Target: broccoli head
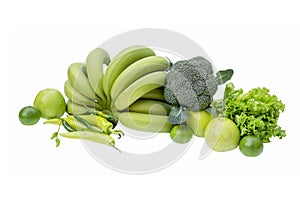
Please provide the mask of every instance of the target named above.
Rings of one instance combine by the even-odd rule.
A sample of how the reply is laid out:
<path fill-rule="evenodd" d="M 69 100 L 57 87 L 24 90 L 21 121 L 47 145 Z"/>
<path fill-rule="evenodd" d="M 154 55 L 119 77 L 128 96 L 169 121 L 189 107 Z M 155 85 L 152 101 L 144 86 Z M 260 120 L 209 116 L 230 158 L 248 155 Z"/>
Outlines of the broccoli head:
<path fill-rule="evenodd" d="M 213 96 L 216 92 L 218 88 L 218 79 L 214 76 L 213 71 L 213 67 L 209 61 L 202 57 L 197 57 L 192 59 L 178 62 L 174 64 L 168 73 L 166 80 L 165 88 L 164 93 L 166 101 L 171 104 L 177 106 L 181 106 L 185 107 L 189 110 L 196 111 L 202 110 L 208 107 L 213 100 Z"/>

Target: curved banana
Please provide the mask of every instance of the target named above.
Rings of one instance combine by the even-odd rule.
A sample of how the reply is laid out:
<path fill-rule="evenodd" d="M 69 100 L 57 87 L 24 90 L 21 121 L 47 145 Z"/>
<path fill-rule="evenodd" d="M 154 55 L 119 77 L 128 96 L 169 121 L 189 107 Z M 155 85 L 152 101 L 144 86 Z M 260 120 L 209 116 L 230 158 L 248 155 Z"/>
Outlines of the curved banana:
<path fill-rule="evenodd" d="M 96 99 L 100 102 L 99 98 L 96 97 L 95 93 L 92 88 L 87 77 L 86 78 L 84 66 L 82 63 L 75 63 L 71 65 L 70 66 L 68 70 L 68 78 L 70 82 L 70 83 L 74 88 L 85 96 L 91 99 Z"/>
<path fill-rule="evenodd" d="M 166 70 L 169 66 L 169 62 L 166 58 L 159 56 L 150 56 L 137 61 L 124 70 L 118 77 L 113 84 L 112 88 L 111 89 L 111 93 L 110 93 L 112 101 L 116 99 L 122 91 L 138 79 L 150 73 L 157 71 L 162 71 Z"/>
<path fill-rule="evenodd" d="M 102 107 L 92 99 L 90 99 L 82 94 L 76 90 L 74 88 L 71 84 L 70 81 L 66 81 L 64 86 L 64 90 L 65 94 L 68 98 L 68 99 L 77 104 L 84 105 L 91 107 L 95 107 L 99 109 L 102 109 Z"/>
<path fill-rule="evenodd" d="M 151 100 L 138 100 L 129 107 L 129 112 L 133 112 L 146 114 L 161 115 L 168 116 L 172 106 L 169 104 L 163 102 Z"/>
<path fill-rule="evenodd" d="M 157 88 L 162 87 L 165 83 L 165 81 L 167 73 L 162 71 L 157 71 L 159 72 L 154 72 L 145 76 L 142 77 L 133 83 L 122 92 L 116 99 L 114 103 L 115 108 L 118 110 L 123 110 L 127 108 L 138 99 L 147 93 Z"/>
<path fill-rule="evenodd" d="M 135 46 L 130 46 L 120 51 L 115 57 L 115 58 L 120 57 L 124 55 L 130 51 L 138 48 L 142 48 L 146 46 L 138 45 L 133 45 Z"/>
<path fill-rule="evenodd" d="M 141 99 L 148 100 L 154 100 L 159 101 L 166 102 L 164 96 L 164 88 L 162 87 L 160 88 L 158 88 L 151 91 L 141 97 Z"/>
<path fill-rule="evenodd" d="M 145 47 L 141 46 L 138 46 L 134 47 L 130 47 L 123 51 L 112 60 L 112 61 L 109 65 L 103 77 L 103 89 L 105 94 L 108 99 L 110 99 L 110 94 L 111 88 L 114 82 L 117 78 L 123 71 L 125 69 L 133 63 L 143 58 L 155 55 L 154 51 L 152 49 Z"/>
<path fill-rule="evenodd" d="M 148 132 L 163 132 L 168 133 L 172 130 L 173 125 L 168 122 L 168 116 L 158 115 L 154 115 L 131 112 L 130 112 L 119 113 L 119 119 L 122 124 L 127 127 L 136 130 Z"/>
<path fill-rule="evenodd" d="M 88 79 L 92 88 L 96 94 L 100 97 L 100 98 L 104 103 L 106 100 L 106 98 L 104 94 L 102 84 L 103 68 L 103 64 L 109 65 L 110 61 L 110 57 L 106 50 L 99 48 L 97 48 L 92 51 L 89 54 L 86 61 L 86 67 L 87 71 Z"/>
<path fill-rule="evenodd" d="M 97 109 L 92 107 L 92 108 L 81 105 L 74 103 L 73 102 L 69 100 L 67 103 L 67 105 L 66 112 L 71 115 L 74 114 L 80 115 L 82 114 L 86 114 L 92 112 L 96 112 L 99 110 Z"/>

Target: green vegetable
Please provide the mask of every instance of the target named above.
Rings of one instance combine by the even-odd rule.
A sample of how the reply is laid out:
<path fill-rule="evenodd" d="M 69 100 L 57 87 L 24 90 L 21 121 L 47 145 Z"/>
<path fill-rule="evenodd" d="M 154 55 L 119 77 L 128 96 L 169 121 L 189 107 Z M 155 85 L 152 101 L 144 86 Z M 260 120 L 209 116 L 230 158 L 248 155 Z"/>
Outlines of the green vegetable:
<path fill-rule="evenodd" d="M 239 148 L 241 152 L 245 155 L 250 157 L 254 157 L 260 155 L 262 153 L 263 149 L 263 143 L 260 139 L 255 136 L 246 136 L 242 138 L 239 144 Z"/>
<path fill-rule="evenodd" d="M 110 146 L 111 146 L 120 152 L 120 150 L 115 147 L 115 140 L 110 136 L 105 134 L 95 133 L 97 132 L 85 131 L 78 131 L 76 132 L 60 133 L 61 136 L 66 138 L 75 139 L 81 139 L 90 141 L 103 144 Z"/>
<path fill-rule="evenodd" d="M 122 134 L 123 135 L 124 135 L 122 131 L 118 130 L 113 130 L 114 125 L 109 121 L 105 118 L 100 116 L 92 115 L 78 115 L 80 116 L 76 116 L 77 120 L 80 118 L 81 118 L 81 122 L 83 122 L 82 120 L 86 121 L 86 123 L 91 125 L 100 129 L 106 134 L 115 134 L 119 135 L 120 138 Z"/>
<path fill-rule="evenodd" d="M 69 132 L 72 132 L 77 131 L 75 130 L 64 120 L 62 120 L 62 124 L 65 129 Z"/>
<path fill-rule="evenodd" d="M 75 115 L 73 115 L 76 120 L 80 123 L 84 125 L 84 126 L 92 131 L 96 132 L 100 132 L 103 133 L 103 130 L 99 128 L 92 125 L 82 118 L 77 115 L 73 114 Z"/>
<path fill-rule="evenodd" d="M 180 124 L 186 120 L 186 113 L 184 113 L 185 110 L 192 111 L 196 112 L 207 108 L 213 100 L 213 96 L 216 92 L 219 84 L 223 84 L 231 78 L 233 74 L 233 70 L 219 71 L 216 75 L 217 77 L 214 76 L 213 67 L 209 61 L 202 57 L 197 57 L 189 60 L 179 61 L 173 65 L 168 73 L 166 80 L 164 92 L 165 100 L 169 103 L 177 107 L 182 107 L 182 109 L 172 110 L 169 115 L 169 121 L 174 124 Z"/>
<path fill-rule="evenodd" d="M 165 98 L 167 102 L 173 105 L 177 106 L 186 107 L 188 110 L 195 111 L 203 110 L 209 106 L 212 101 L 212 97 L 216 92 L 218 88 L 219 83 L 222 84 L 229 80 L 233 74 L 232 70 L 221 71 L 217 73 L 217 77 L 215 77 L 213 73 L 213 69 L 211 63 L 202 57 L 197 57 L 192 59 L 178 62 L 173 65 L 167 75 L 164 93 Z"/>
<path fill-rule="evenodd" d="M 217 117 L 210 121 L 205 130 L 205 140 L 207 144 L 212 150 L 220 152 L 223 152 L 235 149 L 238 145 L 240 140 L 240 132 L 238 128 L 235 123 L 231 120 L 227 118 L 219 117 Z"/>
<path fill-rule="evenodd" d="M 91 131 L 95 132 L 102 133 L 104 132 L 98 127 L 94 126 L 90 124 L 84 120 L 80 118 L 78 121 L 79 117 L 76 118 L 74 114 L 74 116 L 71 115 L 66 118 L 62 119 L 74 130 L 79 131 Z"/>
<path fill-rule="evenodd" d="M 281 139 L 286 136 L 285 130 L 283 130 L 277 123 L 280 113 L 284 111 L 285 105 L 274 95 L 270 95 L 268 88 L 255 88 L 251 90 L 247 93 L 243 93 L 243 89 L 234 90 L 234 85 L 231 83 L 227 85 L 225 91 L 225 101 L 223 101 L 223 109 L 220 110 L 222 103 L 219 102 L 219 109 L 221 115 L 229 118 L 235 122 L 239 128 L 242 136 L 253 135 L 261 139 L 264 143 L 269 142 L 271 137 L 277 137 Z"/>
<path fill-rule="evenodd" d="M 91 141 L 99 143 L 108 145 L 113 146 L 115 145 L 115 141 L 111 136 L 104 134 L 100 134 L 95 132 L 87 131 L 76 131 L 78 132 L 60 133 L 60 135 L 67 138 L 76 139 L 82 139 Z"/>
<path fill-rule="evenodd" d="M 46 89 L 39 92 L 34 101 L 34 107 L 35 107 L 40 110 L 41 113 L 41 117 L 47 119 L 57 118 L 61 117 L 64 113 L 66 109 L 66 104 L 64 98 L 60 92 L 58 90 L 54 89 Z"/>
<path fill-rule="evenodd" d="M 60 125 L 62 124 L 62 119 L 58 118 L 53 118 L 55 119 L 50 119 L 45 121 L 43 124 L 47 124 Z"/>
<path fill-rule="evenodd" d="M 106 119 L 111 123 L 112 123 L 114 129 L 117 126 L 118 122 L 118 120 L 112 116 L 112 115 L 111 111 L 107 110 L 105 110 L 101 111 L 91 112 L 91 114 L 94 114 Z"/>
<path fill-rule="evenodd" d="M 170 136 L 173 141 L 177 143 L 182 144 L 189 142 L 191 140 L 193 133 L 192 129 L 187 126 L 183 125 L 176 125 L 171 129 Z"/>
<path fill-rule="evenodd" d="M 30 106 L 26 107 L 24 107 L 19 113 L 19 118 L 20 122 L 24 125 L 32 125 L 36 124 L 40 120 L 41 114 L 39 110 L 34 107 Z"/>

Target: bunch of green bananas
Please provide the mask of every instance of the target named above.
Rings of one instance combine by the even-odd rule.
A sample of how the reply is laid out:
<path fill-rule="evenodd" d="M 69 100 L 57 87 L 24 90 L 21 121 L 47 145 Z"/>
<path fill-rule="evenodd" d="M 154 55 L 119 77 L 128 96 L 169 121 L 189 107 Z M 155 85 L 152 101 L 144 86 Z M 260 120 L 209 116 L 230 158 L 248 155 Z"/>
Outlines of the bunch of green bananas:
<path fill-rule="evenodd" d="M 98 111 L 105 111 L 121 122 L 125 126 L 137 130 L 153 132 L 170 132 L 172 125 L 168 123 L 168 116 L 171 106 L 164 101 L 163 88 L 167 74 L 166 70 L 170 65 L 169 61 L 165 58 L 160 56 L 156 56 L 155 52 L 150 48 L 143 46 L 133 46 L 123 50 L 110 61 L 109 55 L 104 49 L 98 48 L 90 52 L 85 63 L 75 63 L 70 66 L 68 72 L 68 80 L 65 84 L 65 94 L 69 99 L 67 108 L 68 114 L 84 114 L 91 110 Z M 104 69 L 103 65 L 108 65 L 104 74 Z"/>
<path fill-rule="evenodd" d="M 109 64 L 110 60 L 109 54 L 103 49 L 97 48 L 89 53 L 85 64 L 83 63 L 77 63 L 71 64 L 68 70 L 68 80 L 65 82 L 64 91 L 69 100 L 67 106 L 67 112 L 70 114 L 83 114 L 87 112 L 88 108 L 96 110 L 103 110 L 107 109 L 107 99 L 103 92 L 102 88 L 103 68 L 103 64 Z"/>

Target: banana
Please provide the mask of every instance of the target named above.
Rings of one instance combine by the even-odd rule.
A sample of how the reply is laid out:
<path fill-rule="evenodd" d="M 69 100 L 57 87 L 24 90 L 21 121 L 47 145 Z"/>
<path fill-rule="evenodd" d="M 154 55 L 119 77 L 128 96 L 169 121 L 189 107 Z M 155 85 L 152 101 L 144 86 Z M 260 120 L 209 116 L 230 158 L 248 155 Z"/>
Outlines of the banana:
<path fill-rule="evenodd" d="M 103 68 L 103 64 L 109 65 L 110 61 L 110 57 L 106 50 L 99 48 L 97 48 L 92 51 L 89 54 L 86 61 L 86 67 L 87 71 L 88 79 L 92 88 L 94 91 L 100 98 L 104 103 L 106 102 L 106 98 L 104 93 L 103 90 L 102 84 Z"/>
<path fill-rule="evenodd" d="M 120 57 L 124 55 L 130 51 L 135 49 L 144 47 L 146 46 L 138 45 L 133 45 L 135 46 L 131 46 L 124 49 L 118 53 L 115 57 L 115 58 Z"/>
<path fill-rule="evenodd" d="M 159 56 L 151 56 L 142 59 L 132 64 L 121 73 L 115 81 L 111 89 L 111 93 L 110 93 L 112 101 L 116 99 L 122 91 L 138 79 L 150 73 L 157 71 L 162 71 L 166 70 L 169 66 L 169 62 L 166 58 Z"/>
<path fill-rule="evenodd" d="M 86 76 L 85 71 L 84 65 L 81 63 L 75 63 L 71 65 L 70 66 L 68 70 L 68 78 L 70 82 L 70 83 L 74 88 L 85 96 L 91 99 L 95 99 L 101 102 L 101 100 L 100 99 L 96 97 L 95 93 L 92 88 Z"/>
<path fill-rule="evenodd" d="M 103 77 L 103 89 L 105 94 L 108 99 L 110 99 L 110 94 L 111 88 L 114 82 L 117 78 L 123 71 L 125 69 L 133 63 L 143 58 L 156 55 L 152 49 L 142 46 L 137 46 L 135 47 L 130 47 L 126 49 L 117 55 L 112 61 L 109 65 Z"/>
<path fill-rule="evenodd" d="M 155 89 L 163 86 L 164 85 L 167 73 L 162 71 L 157 71 L 159 72 L 154 72 L 145 76 L 144 76 L 137 80 L 124 90 L 116 99 L 114 103 L 115 108 L 118 110 L 123 110 L 127 108 L 138 99 L 147 93 Z"/>
<path fill-rule="evenodd" d="M 150 100 L 138 100 L 129 107 L 129 112 L 133 112 L 147 114 L 162 115 L 167 116 L 169 113 L 172 106 L 169 104 L 158 101 Z"/>
<path fill-rule="evenodd" d="M 158 88 L 149 92 L 141 97 L 141 99 L 149 100 L 153 100 L 165 102 L 164 93 L 164 88 L 162 87 L 160 88 Z"/>
<path fill-rule="evenodd" d="M 67 107 L 66 109 L 67 113 L 71 115 L 74 114 L 80 115 L 82 114 L 86 114 L 92 112 L 96 112 L 99 110 L 97 109 L 92 107 L 92 108 L 81 105 L 74 103 L 73 102 L 69 100 L 67 103 Z"/>
<path fill-rule="evenodd" d="M 167 116 L 159 115 L 154 115 L 131 112 L 129 112 L 119 113 L 119 119 L 122 124 L 127 127 L 136 130 L 150 132 L 162 132 L 169 133 L 173 126 L 173 125 L 168 122 L 168 118 Z"/>
<path fill-rule="evenodd" d="M 93 100 L 81 94 L 81 93 L 74 89 L 75 88 L 71 85 L 70 81 L 66 81 L 64 87 L 64 91 L 69 100 L 77 104 L 84 105 L 91 107 L 95 107 L 99 109 L 102 109 L 102 107 L 97 103 Z"/>

